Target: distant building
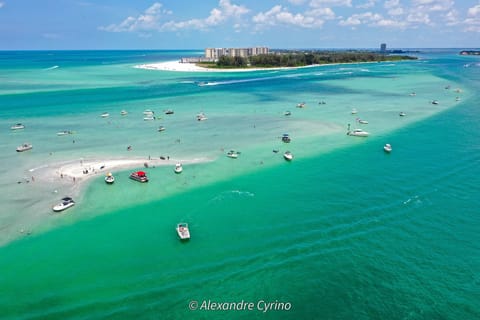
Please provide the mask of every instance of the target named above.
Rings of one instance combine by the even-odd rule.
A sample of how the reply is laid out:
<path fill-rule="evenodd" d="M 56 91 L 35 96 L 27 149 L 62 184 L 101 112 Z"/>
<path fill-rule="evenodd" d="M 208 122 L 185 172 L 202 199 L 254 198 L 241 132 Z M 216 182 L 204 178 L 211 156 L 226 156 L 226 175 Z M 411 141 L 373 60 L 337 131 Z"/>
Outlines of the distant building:
<path fill-rule="evenodd" d="M 382 43 L 380 46 L 380 50 L 383 54 L 384 53 L 387 51 L 387 47 L 386 43 Z"/>
<path fill-rule="evenodd" d="M 262 54 L 269 54 L 269 48 L 265 47 L 253 47 L 249 48 L 205 48 L 205 58 L 210 59 L 216 60 L 222 56 L 229 56 L 233 57 L 237 56 L 242 57 L 247 57 Z"/>

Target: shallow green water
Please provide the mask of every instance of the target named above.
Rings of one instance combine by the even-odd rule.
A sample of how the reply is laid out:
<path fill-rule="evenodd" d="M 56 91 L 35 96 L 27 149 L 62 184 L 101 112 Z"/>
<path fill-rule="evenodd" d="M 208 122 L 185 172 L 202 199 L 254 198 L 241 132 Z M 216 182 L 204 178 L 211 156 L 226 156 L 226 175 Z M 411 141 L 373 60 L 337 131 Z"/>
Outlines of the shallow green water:
<path fill-rule="evenodd" d="M 2 156 L 2 176 L 48 162 L 50 149 L 57 160 L 103 154 L 125 156 L 125 139 L 133 138 L 136 156 L 158 153 L 185 157 L 212 156 L 213 162 L 185 166 L 182 175 L 174 175 L 170 166 L 149 169 L 150 182 L 144 185 L 128 180 L 129 171 L 118 172 L 116 184 L 106 187 L 101 176 L 90 182 L 75 208 L 58 217 L 37 205 L 57 199 L 48 187 L 3 180 L 3 195 L 19 199 L 6 204 L 7 212 L 2 211 L 3 230 L 17 230 L 19 216 L 35 222 L 32 234 L 0 247 L 0 308 L 5 318 L 18 319 L 190 318 L 349 319 L 474 319 L 480 317 L 478 272 L 480 268 L 478 239 L 479 171 L 479 127 L 476 106 L 479 69 L 451 53 L 431 53 L 423 61 L 394 65 L 330 66 L 284 73 L 234 74 L 187 74 L 155 73 L 138 70 L 118 71 L 121 75 L 132 73 L 125 90 L 112 83 L 108 90 L 88 88 L 90 103 L 78 109 L 62 108 L 68 104 L 81 105 L 82 94 L 55 88 L 50 92 L 0 95 L 0 100 L 17 103 L 22 109 L 1 108 L 1 122 L 10 140 L 1 142 L 6 151 L 34 131 L 39 151 L 21 158 L 10 154 Z M 168 126 L 164 136 L 149 134 L 157 125 L 142 123 L 141 110 L 160 105 L 175 106 L 175 117 L 162 119 Z M 366 140 L 345 136 L 346 123 L 355 123 L 350 108 L 355 107 L 370 122 L 364 128 L 372 134 Z M 206 302 L 253 302 L 254 311 L 199 310 Z M 55 121 L 69 121 L 77 131 L 75 145 L 70 141 L 59 141 Z M 294 139 L 287 147 L 297 156 L 290 164 L 271 150 L 288 148 L 277 138 L 288 131 Z M 185 243 L 178 241 L 174 228 L 179 221 L 189 222 L 193 239 Z M 112 116 L 108 124 L 97 115 L 112 109 L 129 109 L 129 119 Z M 32 130 L 11 134 L 8 127 L 20 117 Z M 242 150 L 239 160 L 226 159 L 221 148 Z M 277 306 L 288 304 L 290 310 L 264 310 L 263 300 Z M 150 78 L 144 98 L 135 78 Z M 229 82 L 200 88 L 187 81 Z M 210 116 L 204 123 L 196 123 L 193 116 L 201 110 Z M 454 102 L 456 86 L 462 87 L 462 102 Z M 395 148 L 391 154 L 385 154 L 381 147 L 388 142 Z M 120 106 L 114 103 L 120 93 L 126 95 Z M 307 101 L 306 109 L 294 108 L 299 101 Z M 93 92 L 104 98 L 98 103 L 89 95 Z M 292 119 L 282 116 L 285 109 L 293 111 Z M 30 206 L 20 205 L 24 198 L 33 199 Z M 398 118 L 399 109 L 407 111 L 406 118 Z M 440 99 L 440 106 L 430 105 L 429 100 Z M 198 302 L 198 310 L 190 310 L 192 301 Z M 316 105 L 319 100 L 327 100 L 327 105 Z M 41 194 L 51 199 L 35 199 Z M 48 104 L 39 100 L 45 95 Z"/>

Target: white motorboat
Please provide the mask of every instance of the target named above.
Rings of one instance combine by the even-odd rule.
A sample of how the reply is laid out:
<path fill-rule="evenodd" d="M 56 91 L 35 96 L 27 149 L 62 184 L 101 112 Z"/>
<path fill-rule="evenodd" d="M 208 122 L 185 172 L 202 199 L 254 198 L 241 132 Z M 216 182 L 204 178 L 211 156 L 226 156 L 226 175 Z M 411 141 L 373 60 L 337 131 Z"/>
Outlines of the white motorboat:
<path fill-rule="evenodd" d="M 57 132 L 57 135 L 60 136 L 68 135 L 73 134 L 73 132 L 68 130 L 63 130 L 65 131 L 61 131 Z"/>
<path fill-rule="evenodd" d="M 404 117 L 402 116 L 406 116 L 406 113 L 405 112 L 401 112 L 400 111 L 399 116 Z"/>
<path fill-rule="evenodd" d="M 148 182 L 149 180 L 144 171 L 138 171 L 130 174 L 130 179 L 132 179 L 136 181 L 144 183 L 144 182 Z"/>
<path fill-rule="evenodd" d="M 385 152 L 389 153 L 393 150 L 392 149 L 391 145 L 387 143 L 388 144 L 385 144 L 383 148 Z"/>
<path fill-rule="evenodd" d="M 352 114 L 357 114 L 358 112 L 356 108 L 352 108 L 351 113 Z"/>
<path fill-rule="evenodd" d="M 188 240 L 190 239 L 190 235 L 189 228 L 187 223 L 178 223 L 176 229 L 178 235 L 181 240 Z"/>
<path fill-rule="evenodd" d="M 351 131 L 349 131 L 348 130 L 347 135 L 359 137 L 366 137 L 370 134 L 369 133 L 361 129 L 355 129 Z"/>
<path fill-rule="evenodd" d="M 416 93 L 415 92 L 411 92 L 410 95 L 411 96 L 416 96 Z"/>
<path fill-rule="evenodd" d="M 149 109 L 145 109 L 147 110 L 144 110 L 143 114 L 147 116 L 153 116 L 154 113 L 155 112 Z"/>
<path fill-rule="evenodd" d="M 435 105 L 438 105 L 439 103 L 439 101 L 437 100 L 433 100 L 431 103 Z"/>
<path fill-rule="evenodd" d="M 198 121 L 203 121 L 208 119 L 204 113 L 203 112 L 198 114 L 197 115 L 196 117 Z"/>
<path fill-rule="evenodd" d="M 165 127 L 164 126 L 160 126 L 158 129 L 158 133 L 159 132 L 165 131 Z"/>
<path fill-rule="evenodd" d="M 183 170 L 182 164 L 181 163 L 177 163 L 175 166 L 174 170 L 175 174 L 176 172 L 177 174 L 182 172 Z"/>
<path fill-rule="evenodd" d="M 61 202 L 54 206 L 52 207 L 53 211 L 58 212 L 63 211 L 75 205 L 75 204 L 74 200 L 70 197 L 64 197 Z"/>
<path fill-rule="evenodd" d="M 123 116 L 124 116 L 128 114 L 129 113 L 125 110 L 123 110 L 119 113 Z"/>
<path fill-rule="evenodd" d="M 291 114 L 291 112 L 289 111 L 285 111 L 284 114 L 286 116 L 290 116 Z"/>
<path fill-rule="evenodd" d="M 239 154 L 241 153 L 234 150 L 230 150 L 227 154 L 227 158 L 228 157 L 235 159 L 238 158 Z"/>
<path fill-rule="evenodd" d="M 11 130 L 18 130 L 26 128 L 24 127 L 26 126 L 20 123 L 18 123 L 16 124 L 12 126 L 11 125 Z"/>
<path fill-rule="evenodd" d="M 21 152 L 29 150 L 33 148 L 32 144 L 25 143 L 23 144 L 22 145 L 17 147 L 16 150 L 17 152 Z"/>
<path fill-rule="evenodd" d="M 368 124 L 368 121 L 363 119 L 357 118 L 357 122 L 361 124 Z"/>
<path fill-rule="evenodd" d="M 299 108 L 304 108 L 306 106 L 305 102 L 301 102 L 303 103 L 298 103 L 296 107 Z"/>
<path fill-rule="evenodd" d="M 289 161 L 293 160 L 294 156 L 293 155 L 290 151 L 286 151 L 283 156 L 285 160 Z"/>
<path fill-rule="evenodd" d="M 104 179 L 107 184 L 113 184 L 115 180 L 115 179 L 112 173 L 109 172 L 105 177 L 105 179 Z"/>
<path fill-rule="evenodd" d="M 155 116 L 151 115 L 147 115 L 149 116 L 146 116 L 142 119 L 145 121 L 150 121 L 155 120 Z"/>
<path fill-rule="evenodd" d="M 107 112 L 105 112 L 101 114 L 101 117 L 104 118 L 108 117 L 111 115 Z"/>

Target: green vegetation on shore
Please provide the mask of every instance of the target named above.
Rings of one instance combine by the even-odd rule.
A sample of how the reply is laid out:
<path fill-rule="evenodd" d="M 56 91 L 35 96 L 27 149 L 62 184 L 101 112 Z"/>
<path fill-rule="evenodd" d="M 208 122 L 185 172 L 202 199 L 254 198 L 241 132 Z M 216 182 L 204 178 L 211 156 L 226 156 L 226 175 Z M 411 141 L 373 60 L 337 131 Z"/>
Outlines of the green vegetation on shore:
<path fill-rule="evenodd" d="M 288 67 L 300 67 L 312 65 L 344 63 L 372 62 L 410 60 L 418 59 L 415 57 L 404 55 L 391 55 L 373 52 L 363 51 L 313 51 L 309 52 L 291 51 L 280 52 L 268 54 L 264 54 L 247 57 L 238 57 L 222 56 L 215 62 L 206 62 L 198 63 L 199 66 L 210 68 L 265 68 Z"/>

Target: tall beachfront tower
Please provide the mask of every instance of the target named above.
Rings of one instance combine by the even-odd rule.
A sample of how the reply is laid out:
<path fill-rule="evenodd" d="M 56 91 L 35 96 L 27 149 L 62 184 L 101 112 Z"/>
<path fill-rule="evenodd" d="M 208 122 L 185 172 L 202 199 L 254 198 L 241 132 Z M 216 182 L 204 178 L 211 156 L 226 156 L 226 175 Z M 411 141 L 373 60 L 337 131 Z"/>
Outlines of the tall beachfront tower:
<path fill-rule="evenodd" d="M 382 43 L 380 46 L 380 50 L 383 54 L 384 52 L 385 54 L 387 47 L 386 43 Z"/>

